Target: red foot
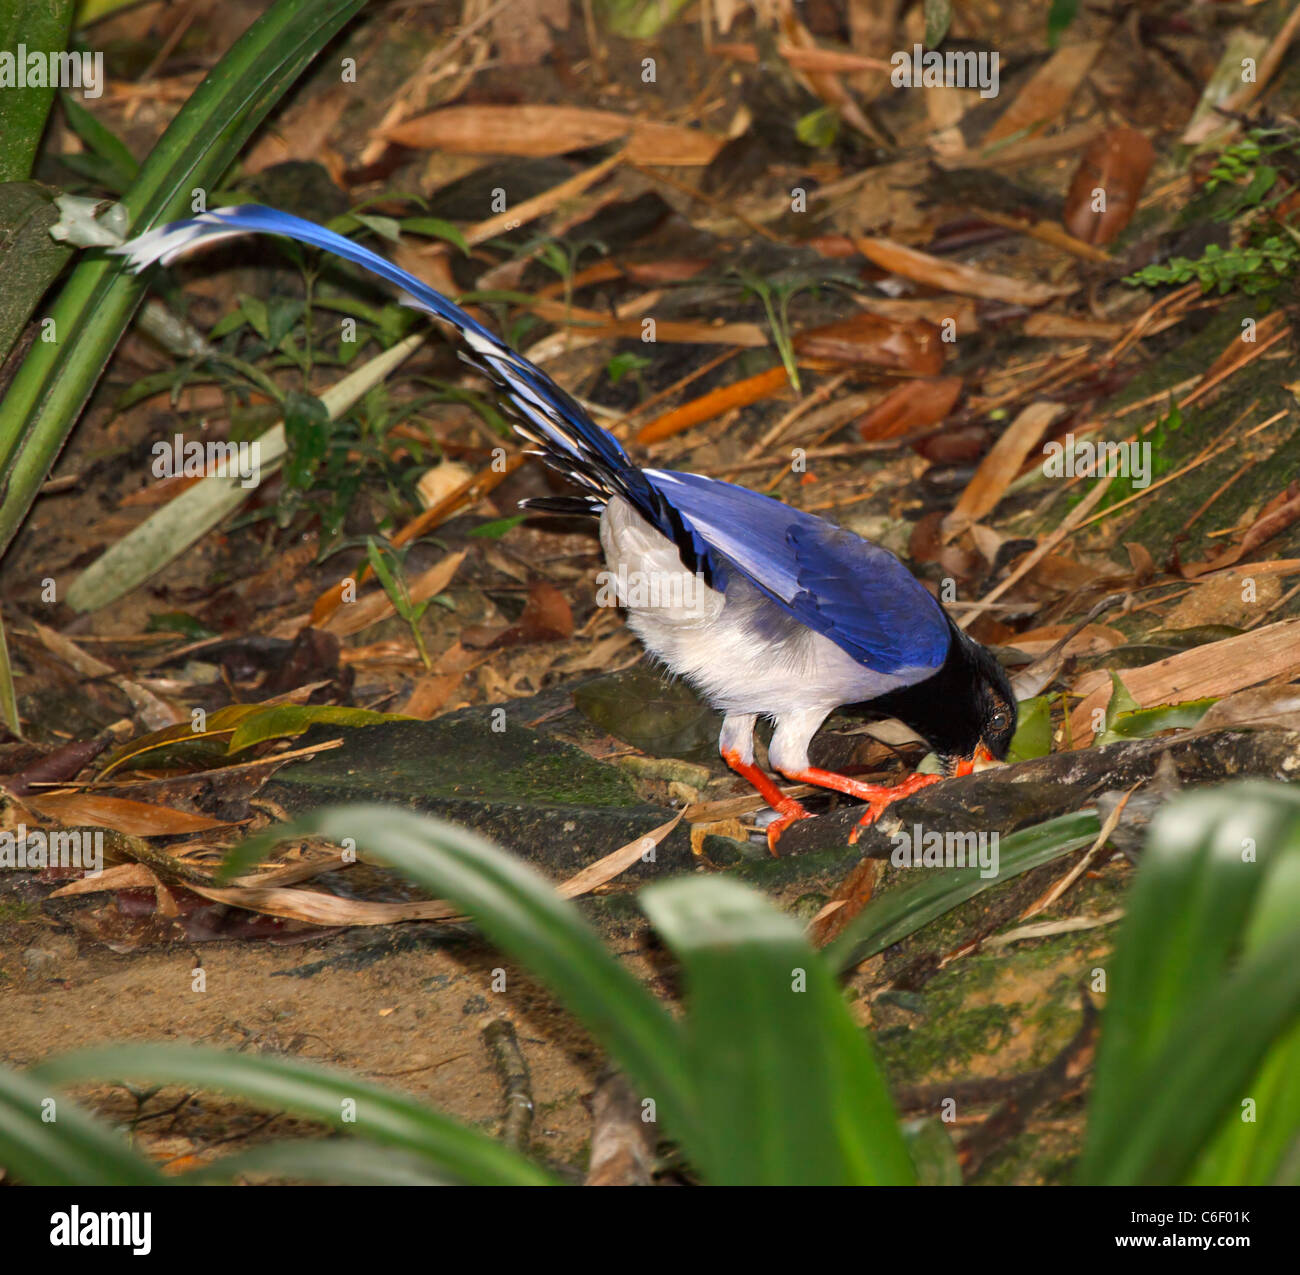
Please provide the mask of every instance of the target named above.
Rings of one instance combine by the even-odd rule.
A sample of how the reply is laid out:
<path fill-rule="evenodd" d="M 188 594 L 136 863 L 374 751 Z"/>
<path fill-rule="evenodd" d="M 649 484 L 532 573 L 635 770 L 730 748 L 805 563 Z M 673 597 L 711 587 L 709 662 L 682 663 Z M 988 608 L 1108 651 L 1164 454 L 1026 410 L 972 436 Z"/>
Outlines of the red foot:
<path fill-rule="evenodd" d="M 769 850 L 774 857 L 779 857 L 777 844 L 783 831 L 794 822 L 811 816 L 798 802 L 782 793 L 773 780 L 754 764 L 743 762 L 736 751 L 723 751 L 722 755 L 727 764 L 756 788 L 760 794 L 782 817 L 769 824 L 766 831 Z"/>
<path fill-rule="evenodd" d="M 870 785 L 836 773 L 815 768 L 810 768 L 801 772 L 791 772 L 789 777 L 807 783 L 841 792 L 865 802 L 868 808 L 850 836 L 849 844 L 856 844 L 862 829 L 874 823 L 889 805 L 943 779 L 944 775 L 931 775 L 913 774 L 898 784 L 890 786 Z M 968 773 L 973 762 L 958 763 L 958 773 Z M 968 768 L 961 772 L 962 764 Z"/>

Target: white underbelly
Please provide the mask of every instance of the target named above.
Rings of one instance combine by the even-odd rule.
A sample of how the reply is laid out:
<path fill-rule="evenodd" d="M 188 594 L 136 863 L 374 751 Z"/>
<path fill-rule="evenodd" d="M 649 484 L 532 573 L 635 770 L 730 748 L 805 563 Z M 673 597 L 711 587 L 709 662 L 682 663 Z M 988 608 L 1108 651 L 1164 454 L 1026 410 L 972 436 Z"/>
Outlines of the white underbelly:
<path fill-rule="evenodd" d="M 673 672 L 694 684 L 710 702 L 727 714 L 783 715 L 867 700 L 916 679 L 905 672 L 884 674 L 870 670 L 825 637 L 805 627 L 734 572 L 724 594 L 709 587 L 685 570 L 675 545 L 646 522 L 624 501 L 614 500 L 601 517 L 601 538 L 607 564 L 605 600 L 625 606 L 628 624 L 649 651 Z"/>

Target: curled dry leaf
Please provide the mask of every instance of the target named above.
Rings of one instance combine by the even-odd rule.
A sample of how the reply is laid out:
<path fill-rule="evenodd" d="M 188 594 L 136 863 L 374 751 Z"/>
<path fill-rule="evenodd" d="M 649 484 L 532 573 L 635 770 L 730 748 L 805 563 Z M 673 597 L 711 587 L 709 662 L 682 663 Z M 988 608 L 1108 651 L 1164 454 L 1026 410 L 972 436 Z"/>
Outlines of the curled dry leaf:
<path fill-rule="evenodd" d="M 869 313 L 860 313 L 799 334 L 794 341 L 795 350 L 801 357 L 851 365 L 867 364 L 892 370 L 913 372 L 923 376 L 934 376 L 943 369 L 944 355 L 939 329 L 924 320 L 893 320 Z"/>
<path fill-rule="evenodd" d="M 939 377 L 906 381 L 899 385 L 857 422 L 858 432 L 865 441 L 874 441 L 897 437 L 942 421 L 951 412 L 961 393 L 963 382 L 961 377 Z"/>
<path fill-rule="evenodd" d="M 1112 242 L 1128 224 L 1137 209 L 1140 196 L 1154 161 L 1154 148 L 1146 136 L 1131 127 L 1117 127 L 1109 130 L 1091 144 L 1081 159 L 1066 197 L 1063 222 L 1071 234 L 1090 244 L 1100 245 Z"/>

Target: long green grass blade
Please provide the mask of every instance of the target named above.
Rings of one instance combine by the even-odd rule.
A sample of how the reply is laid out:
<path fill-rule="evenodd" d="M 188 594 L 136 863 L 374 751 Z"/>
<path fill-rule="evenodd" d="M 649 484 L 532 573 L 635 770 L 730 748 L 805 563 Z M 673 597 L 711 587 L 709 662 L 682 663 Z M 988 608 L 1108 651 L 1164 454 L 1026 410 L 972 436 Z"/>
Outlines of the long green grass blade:
<path fill-rule="evenodd" d="M 0 1068 L 0 1162 L 12 1179 L 30 1185 L 76 1186 L 160 1184 L 163 1178 L 147 1160 L 133 1151 L 122 1136 L 31 1075 Z"/>
<path fill-rule="evenodd" d="M 712 1184 L 902 1184 L 914 1181 L 914 1172 L 889 1094 L 863 1030 L 855 1023 L 825 961 L 807 942 L 797 924 L 757 893 L 725 878 L 690 878 L 650 886 L 641 896 L 644 910 L 683 964 L 689 992 L 688 1037 L 703 1111 L 707 1113 L 707 1137 L 698 1152 L 698 1167 Z"/>
<path fill-rule="evenodd" d="M 827 951 L 834 968 L 845 969 L 879 952 L 986 889 L 1089 844 L 1100 832 L 1099 820 L 1090 808 L 1018 831 L 1000 842 L 997 876 L 981 877 L 979 866 L 947 869 L 921 869 L 915 882 L 892 889 L 871 900 Z"/>
<path fill-rule="evenodd" d="M 425 1159 L 432 1168 L 469 1184 L 546 1184 L 551 1178 L 517 1152 L 395 1091 L 356 1078 L 344 1072 L 284 1058 L 241 1054 L 178 1044 L 126 1044 L 91 1048 L 52 1058 L 28 1073 L 29 1083 L 63 1085 L 91 1080 L 134 1079 L 223 1091 L 269 1109 L 293 1111 L 373 1142 L 408 1152 Z"/>

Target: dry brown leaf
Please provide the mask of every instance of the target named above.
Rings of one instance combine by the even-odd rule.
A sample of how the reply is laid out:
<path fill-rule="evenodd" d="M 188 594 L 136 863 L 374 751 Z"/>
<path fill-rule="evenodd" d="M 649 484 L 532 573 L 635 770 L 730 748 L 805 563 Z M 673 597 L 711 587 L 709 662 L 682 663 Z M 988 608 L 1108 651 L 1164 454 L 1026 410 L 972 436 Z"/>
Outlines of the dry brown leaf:
<path fill-rule="evenodd" d="M 794 338 L 794 348 L 801 357 L 850 366 L 868 365 L 933 377 L 943 369 L 944 353 L 939 328 L 923 320 L 901 320 L 887 319 L 873 313 L 863 312 L 799 334 Z"/>
<path fill-rule="evenodd" d="M 1062 650 L 1064 656 L 1069 656 L 1101 653 L 1124 644 L 1127 640 L 1120 630 L 1100 624 L 1089 624 L 1072 637 Z M 1006 644 L 1035 657 L 1043 654 L 1054 646 L 1072 629 L 1073 625 L 1058 624 L 1038 627 L 1013 636 Z"/>
<path fill-rule="evenodd" d="M 1073 286 L 1060 286 L 1028 282 L 939 258 L 884 238 L 863 236 L 857 242 L 860 251 L 876 265 L 893 273 L 942 291 L 960 293 L 991 300 L 1034 306 L 1068 295 L 1077 289 Z"/>
<path fill-rule="evenodd" d="M 1066 196 L 1063 223 L 1071 234 L 1089 244 L 1099 245 L 1111 243 L 1128 224 L 1135 212 L 1155 157 L 1154 148 L 1144 134 L 1127 127 L 1117 127 L 1109 130 L 1090 145 L 1080 161 Z"/>
<path fill-rule="evenodd" d="M 1199 729 L 1218 729 L 1241 725 L 1269 725 L 1300 731 L 1300 686 L 1292 684 L 1257 687 L 1231 695 L 1212 705 L 1199 723 Z"/>
<path fill-rule="evenodd" d="M 341 605 L 323 626 L 328 631 L 341 637 L 357 633 L 395 614 L 395 609 L 382 587 L 377 589 L 349 604 Z M 465 558 L 467 553 L 461 552 L 449 555 L 406 584 L 411 600 L 417 603 L 434 597 L 448 586 Z"/>
<path fill-rule="evenodd" d="M 1091 69 L 1106 42 L 1098 40 L 1066 45 L 1058 49 L 1031 77 L 989 131 L 984 140 L 984 146 L 1029 132 L 1036 132 L 1045 125 L 1058 119 Z"/>
<path fill-rule="evenodd" d="M 86 825 L 110 829 L 129 836 L 146 837 L 180 835 L 233 826 L 230 821 L 217 820 L 203 815 L 121 798 L 83 792 L 27 796 L 24 801 L 36 813 L 67 826 Z"/>
<path fill-rule="evenodd" d="M 1025 318 L 1022 329 L 1026 336 L 1070 340 L 1081 340 L 1100 339 L 1110 341 L 1118 340 L 1128 328 L 1127 324 L 1115 321 L 1093 319 L 1080 316 L 1060 314 L 1051 312 L 1038 312 Z"/>
<path fill-rule="evenodd" d="M 218 889 L 187 883 L 187 888 L 209 899 L 266 914 L 323 925 L 385 925 L 407 921 L 460 919 L 462 915 L 453 905 L 442 900 L 383 903 L 341 898 L 315 891 L 269 887 L 234 887 Z M 652 851 L 672 830 L 685 814 L 684 810 L 673 819 L 588 866 L 556 887 L 561 897 L 573 899 L 609 882 Z"/>
<path fill-rule="evenodd" d="M 898 437 L 944 420 L 954 407 L 961 393 L 963 382 L 961 377 L 940 377 L 906 381 L 899 385 L 856 423 L 859 434 L 866 442 Z"/>
<path fill-rule="evenodd" d="M 627 137 L 625 155 L 629 162 L 651 165 L 704 166 L 710 163 L 727 138 L 687 127 L 634 118 L 616 112 L 572 106 L 526 105 L 464 105 L 443 108 L 404 122 L 388 130 L 386 136 L 393 142 L 416 149 L 435 149 L 450 153 L 495 154 L 534 157 L 555 156 L 600 145 Z"/>
<path fill-rule="evenodd" d="M 49 651 L 83 677 L 106 678 L 115 684 L 127 696 L 143 725 L 150 730 L 160 730 L 184 720 L 187 715 L 132 679 L 127 678 L 110 665 L 87 653 L 60 633 L 38 622 L 34 626 L 36 633 Z"/>
<path fill-rule="evenodd" d="M 993 510 L 1019 472 L 1022 465 L 1049 426 L 1065 409 L 1060 403 L 1036 402 L 1023 409 L 1003 433 L 983 460 L 952 511 L 943 521 L 943 539 L 948 541 Z"/>
<path fill-rule="evenodd" d="M 500 649 L 533 643 L 566 639 L 573 634 L 573 616 L 568 601 L 555 586 L 546 581 L 538 581 L 531 587 L 524 610 L 516 624 L 507 627 L 469 626 L 461 630 L 460 644 L 471 649 Z"/>

